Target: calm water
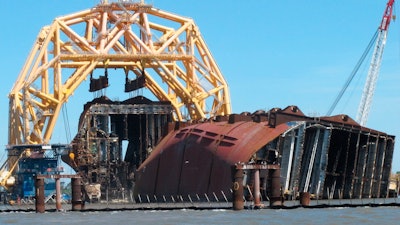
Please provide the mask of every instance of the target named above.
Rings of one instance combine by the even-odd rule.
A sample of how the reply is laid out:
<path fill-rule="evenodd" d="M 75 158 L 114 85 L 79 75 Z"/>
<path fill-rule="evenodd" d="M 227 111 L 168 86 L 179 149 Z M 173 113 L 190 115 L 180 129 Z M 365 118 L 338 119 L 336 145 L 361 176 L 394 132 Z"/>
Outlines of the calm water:
<path fill-rule="evenodd" d="M 117 225 L 122 224 L 194 224 L 318 224 L 322 225 L 329 224 L 360 224 L 364 225 L 375 224 L 399 224 L 400 218 L 400 207 L 359 207 L 357 208 L 339 208 L 309 209 L 301 208 L 286 210 L 274 210 L 270 209 L 234 211 L 230 210 L 184 210 L 162 211 L 124 211 L 102 212 L 48 212 L 41 214 L 31 212 L 27 213 L 15 212 L 0 213 L 0 224 L 67 224 L 81 224 L 85 225 L 96 224 L 113 224 Z"/>

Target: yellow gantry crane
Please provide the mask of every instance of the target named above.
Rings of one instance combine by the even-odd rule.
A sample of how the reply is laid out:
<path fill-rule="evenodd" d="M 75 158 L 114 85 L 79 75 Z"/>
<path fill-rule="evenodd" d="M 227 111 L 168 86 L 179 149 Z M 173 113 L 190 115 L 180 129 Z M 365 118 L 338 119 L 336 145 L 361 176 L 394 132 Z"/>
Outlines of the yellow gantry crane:
<path fill-rule="evenodd" d="M 12 175 L 15 169 L 17 168 L 19 160 L 24 157 L 29 157 L 30 153 L 30 151 L 29 150 L 25 150 L 20 153 L 19 156 L 13 157 L 9 157 L 5 163 L 0 167 L 0 187 L 7 189 L 15 184 L 16 179 Z"/>
<path fill-rule="evenodd" d="M 87 10 L 56 18 L 51 25 L 42 28 L 24 65 L 9 95 L 9 145 L 24 144 L 47 144 L 50 140 L 60 111 L 63 105 L 85 79 L 92 78 L 92 72 L 97 69 L 106 68 L 122 69 L 128 82 L 141 80 L 140 85 L 124 91 L 130 91 L 143 87 L 147 88 L 161 101 L 170 101 L 174 109 L 174 117 L 176 121 L 205 119 L 218 115 L 226 115 L 231 113 L 230 97 L 227 84 L 202 37 L 198 28 L 192 19 L 175 15 L 155 8 L 142 2 L 124 1 L 113 2 L 103 1 L 99 5 Z M 133 74 L 133 79 L 129 80 L 129 74 Z"/>

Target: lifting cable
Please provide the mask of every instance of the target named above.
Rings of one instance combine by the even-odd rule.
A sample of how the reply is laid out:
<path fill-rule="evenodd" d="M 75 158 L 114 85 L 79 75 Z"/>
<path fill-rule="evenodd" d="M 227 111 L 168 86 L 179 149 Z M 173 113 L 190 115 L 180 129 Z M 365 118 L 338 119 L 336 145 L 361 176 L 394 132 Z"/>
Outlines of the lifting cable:
<path fill-rule="evenodd" d="M 7 154 L 6 151 L 3 151 L 2 157 L 0 159 L 0 163 L 1 167 L 0 168 L 0 172 L 6 167 L 8 160 L 9 159 L 5 160 L 4 159 L 4 158 L 6 155 Z"/>
<path fill-rule="evenodd" d="M 379 29 L 377 29 L 377 30 L 373 36 L 358 62 L 345 83 L 337 96 L 335 100 L 329 109 L 328 113 L 327 111 L 327 116 L 330 116 L 332 112 L 333 112 L 344 93 L 353 79 L 354 77 L 357 73 L 360 67 L 364 61 L 366 57 L 370 51 L 376 40 L 378 36 Z"/>
<path fill-rule="evenodd" d="M 66 104 L 65 102 L 62 107 L 62 109 L 64 125 L 65 130 L 66 138 L 67 143 L 70 143 L 71 139 L 71 133 L 69 121 L 67 109 Z"/>

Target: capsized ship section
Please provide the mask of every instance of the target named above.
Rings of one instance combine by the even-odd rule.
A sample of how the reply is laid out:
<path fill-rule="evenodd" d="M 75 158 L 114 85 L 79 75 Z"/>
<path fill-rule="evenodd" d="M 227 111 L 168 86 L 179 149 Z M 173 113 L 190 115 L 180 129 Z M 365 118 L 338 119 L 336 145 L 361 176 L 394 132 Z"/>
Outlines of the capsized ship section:
<path fill-rule="evenodd" d="M 281 164 L 281 179 L 282 195 L 289 199 L 297 198 L 301 192 L 309 192 L 314 198 L 365 198 L 388 197 L 388 180 L 390 175 L 394 144 L 394 137 L 381 132 L 362 127 L 346 115 L 341 115 L 330 117 L 307 117 L 295 106 L 290 106 L 284 109 L 273 109 L 267 112 L 260 111 L 250 114 L 219 116 L 214 120 L 178 129 L 168 134 L 156 147 L 149 157 L 138 169 L 136 176 L 135 196 L 138 201 L 173 201 L 177 198 L 184 201 L 200 200 L 215 201 L 222 199 L 231 200 L 232 185 L 231 170 L 236 163 Z M 246 171 L 244 186 L 248 187 L 244 197 L 252 199 L 251 187 L 255 183 L 252 179 L 252 171 Z M 260 183 L 263 197 L 267 198 L 268 173 L 260 173 Z"/>
<path fill-rule="evenodd" d="M 249 117 L 232 115 L 229 121 L 216 121 L 197 124 L 177 130 L 168 134 L 154 150 L 146 161 L 139 168 L 137 174 L 136 192 L 139 198 L 147 195 L 162 200 L 166 198 L 170 200 L 178 196 L 182 196 L 188 201 L 188 197 L 207 201 L 208 198 L 217 199 L 221 199 L 230 198 L 231 192 L 231 166 L 238 162 L 247 162 L 255 154 L 261 159 L 267 157 L 276 148 L 274 140 L 282 133 L 289 128 L 285 123 L 273 128 L 266 126 L 262 123 L 256 123 L 251 121 Z M 225 119 L 220 116 L 219 119 Z"/>
<path fill-rule="evenodd" d="M 288 199 L 295 199 L 303 192 L 309 192 L 312 197 L 321 199 L 332 198 L 368 198 L 387 197 L 395 137 L 382 132 L 363 127 L 346 115 L 340 115 L 329 117 L 307 117 L 295 106 L 290 106 L 284 109 L 275 108 L 270 110 L 216 117 L 207 121 L 193 123 L 171 122 L 172 108 L 169 102 L 154 102 L 141 96 L 123 101 L 112 101 L 103 96 L 86 104 L 79 122 L 80 129 L 72 143 L 72 150 L 63 156 L 63 160 L 73 167 L 83 178 L 89 199 L 115 199 L 141 202 L 188 201 L 232 201 L 232 167 L 238 164 L 279 165 L 280 169 L 282 196 Z M 268 199 L 269 194 L 268 171 L 260 171 L 258 183 L 254 179 L 254 171 L 246 169 L 243 184 L 245 188 L 244 198 L 252 199 L 254 186 L 259 183 L 263 199 Z"/>

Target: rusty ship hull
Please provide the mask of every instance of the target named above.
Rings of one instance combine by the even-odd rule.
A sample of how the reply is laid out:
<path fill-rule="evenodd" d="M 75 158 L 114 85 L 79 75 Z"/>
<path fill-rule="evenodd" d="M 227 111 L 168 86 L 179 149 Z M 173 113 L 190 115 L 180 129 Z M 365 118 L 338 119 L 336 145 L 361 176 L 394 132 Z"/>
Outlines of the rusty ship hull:
<path fill-rule="evenodd" d="M 137 170 L 136 196 L 150 196 L 155 201 L 162 199 L 184 198 L 188 201 L 192 198 L 205 198 L 216 201 L 226 198 L 230 199 L 232 191 L 232 166 L 240 162 L 262 164 L 279 163 L 281 171 L 281 181 L 282 195 L 290 199 L 298 198 L 300 193 L 307 192 L 314 198 L 325 199 L 334 199 L 384 198 L 388 196 L 388 189 L 394 145 L 394 136 L 360 126 L 346 115 L 317 118 L 306 117 L 296 106 L 290 106 L 283 110 L 279 109 L 274 109 L 268 112 L 249 115 L 232 115 L 222 122 L 212 121 L 183 128 L 169 134 L 156 148 L 151 155 Z M 253 186 L 252 171 L 247 171 L 247 178 L 244 182 L 245 186 Z M 268 173 L 263 173 L 260 178 L 262 187 L 268 186 Z M 271 153 L 277 156 L 276 160 L 269 161 Z M 264 193 L 264 197 L 268 197 L 268 193 Z M 251 197 L 250 190 L 247 197 Z"/>
<path fill-rule="evenodd" d="M 259 165 L 278 165 L 280 169 L 280 193 L 287 199 L 299 199 L 300 193 L 307 192 L 313 198 L 324 199 L 333 198 L 340 199 L 377 198 L 388 197 L 389 182 L 395 137 L 382 132 L 363 127 L 346 115 L 340 115 L 329 117 L 307 117 L 295 105 L 282 109 L 274 108 L 267 112 L 261 111 L 223 116 L 218 116 L 213 119 L 196 123 L 171 122 L 168 103 L 153 102 L 143 98 L 138 98 L 122 104 L 108 101 L 97 101 L 87 105 L 81 117 L 80 127 L 85 130 L 94 132 L 80 132 L 73 141 L 75 160 L 63 156 L 64 161 L 73 167 L 83 178 L 85 184 L 101 184 L 102 199 L 122 199 L 139 202 L 144 199 L 148 202 L 199 201 L 232 201 L 233 166 L 241 163 Z M 245 170 L 243 182 L 245 199 L 253 199 L 254 170 Z M 261 197 L 268 200 L 271 193 L 268 170 L 261 170 L 259 177 Z M 128 141 L 126 151 L 122 149 L 122 140 Z M 90 148 L 92 142 L 101 147 L 96 150 Z M 156 112 L 149 110 L 149 106 L 164 110 Z M 128 107 L 132 110 L 115 110 Z M 162 115 L 162 121 L 155 122 Z M 123 112 L 123 117 L 116 112 Z"/>

